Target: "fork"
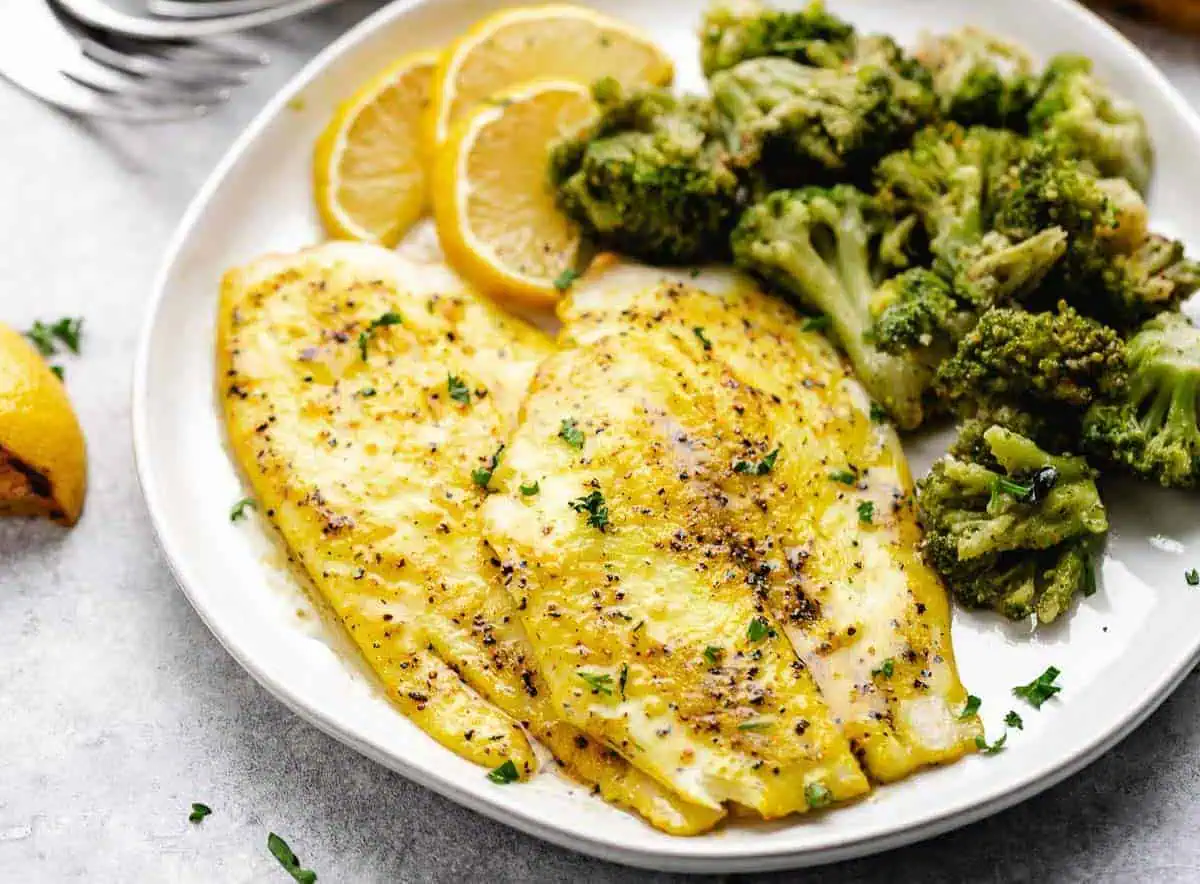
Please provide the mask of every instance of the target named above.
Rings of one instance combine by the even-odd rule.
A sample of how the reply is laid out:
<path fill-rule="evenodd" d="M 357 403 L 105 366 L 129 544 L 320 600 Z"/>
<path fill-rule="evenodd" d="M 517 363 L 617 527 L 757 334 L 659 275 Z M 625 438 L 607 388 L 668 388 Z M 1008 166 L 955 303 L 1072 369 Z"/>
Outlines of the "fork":
<path fill-rule="evenodd" d="M 103 0 L 45 0 L 60 7 L 83 24 L 126 36 L 153 39 L 190 39 L 245 30 L 278 21 L 322 6 L 331 5 L 339 0 L 207 0 L 203 2 L 187 2 L 183 0 L 150 0 L 148 7 L 153 16 L 134 15 L 115 9 Z"/>
<path fill-rule="evenodd" d="M 267 63 L 265 54 L 243 50 L 218 35 L 291 16 L 334 0 L 221 0 L 217 3 L 237 2 L 246 13 L 193 20 L 154 19 L 116 12 L 99 0 L 18 0 L 0 5 L 0 75 L 36 97 L 74 114 L 135 122 L 158 122 L 200 117 L 228 99 L 232 89 L 245 83 L 249 72 Z M 193 4 L 164 0 L 169 7 Z"/>

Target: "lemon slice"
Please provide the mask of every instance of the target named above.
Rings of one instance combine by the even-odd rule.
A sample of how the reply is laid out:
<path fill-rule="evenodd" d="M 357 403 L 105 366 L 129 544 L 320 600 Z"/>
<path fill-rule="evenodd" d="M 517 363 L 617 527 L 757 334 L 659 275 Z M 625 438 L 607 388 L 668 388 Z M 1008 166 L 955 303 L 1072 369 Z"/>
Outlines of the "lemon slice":
<path fill-rule="evenodd" d="M 422 117 L 428 101 L 437 52 L 427 51 L 404 56 L 369 82 L 340 106 L 315 144 L 313 172 L 315 197 L 322 222 L 329 236 L 394 246 L 413 223 L 421 217 L 428 204 L 428 181 L 420 134 Z"/>
<path fill-rule="evenodd" d="M 555 284 L 574 264 L 580 241 L 580 230 L 557 209 L 547 173 L 547 150 L 552 141 L 575 130 L 597 111 L 586 86 L 570 81 L 540 79 L 499 94 L 454 126 L 435 159 L 432 181 L 434 215 L 445 256 L 458 272 L 490 295 L 535 306 L 553 304 L 559 293 Z"/>
<path fill-rule="evenodd" d="M 63 385 L 23 335 L 0 323 L 0 515 L 38 516 L 49 517 L 68 525 L 74 524 L 81 513 L 86 485 L 86 456 L 83 435 Z"/>
<path fill-rule="evenodd" d="M 647 36 L 631 26 L 590 9 L 567 5 L 508 8 L 480 21 L 444 50 L 439 60 L 432 88 L 432 98 L 423 133 L 429 155 L 448 135 L 452 125 L 488 96 L 526 81 L 541 78 L 566 79 L 589 84 L 603 76 L 612 76 L 624 87 L 670 84 L 674 72 L 670 59 Z"/>

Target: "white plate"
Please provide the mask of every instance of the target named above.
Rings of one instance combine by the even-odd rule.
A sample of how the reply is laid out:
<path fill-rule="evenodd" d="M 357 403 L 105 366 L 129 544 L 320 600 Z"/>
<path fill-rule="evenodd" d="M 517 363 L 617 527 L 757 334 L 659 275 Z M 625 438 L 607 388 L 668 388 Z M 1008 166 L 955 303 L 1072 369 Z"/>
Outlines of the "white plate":
<path fill-rule="evenodd" d="M 400 52 L 442 44 L 478 17 L 505 4 L 496 0 L 393 3 L 340 39 L 282 90 L 231 149 L 188 210 L 164 263 L 136 361 L 133 406 L 134 437 L 141 483 L 163 549 L 182 587 L 214 633 L 249 672 L 303 717 L 361 752 L 462 804 L 547 840 L 608 859 L 660 869 L 725 872 L 811 865 L 884 850 L 964 825 L 1033 795 L 1094 760 L 1142 721 L 1193 667 L 1200 652 L 1200 592 L 1185 585 L 1184 569 L 1200 566 L 1200 500 L 1124 484 L 1111 493 L 1113 526 L 1102 570 L 1103 588 L 1060 625 L 1029 638 L 994 616 L 957 613 L 953 634 L 964 681 L 981 698 L 990 739 L 999 736 L 1007 709 L 1020 710 L 1026 729 L 1009 734 L 1007 750 L 993 757 L 976 757 L 879 789 L 869 800 L 831 813 L 766 825 L 730 825 L 720 832 L 691 839 L 663 835 L 549 774 L 520 786 L 494 786 L 474 767 L 432 741 L 387 704 L 271 552 L 271 543 L 255 520 L 230 524 L 229 508 L 245 491 L 226 449 L 214 389 L 213 339 L 218 280 L 224 269 L 268 251 L 301 247 L 321 238 L 308 186 L 311 145 L 338 100 Z M 1101 72 L 1144 109 L 1160 155 L 1152 201 L 1155 227 L 1200 246 L 1200 182 L 1194 174 L 1200 122 L 1146 58 L 1100 20 L 1067 0 L 907 0 L 831 0 L 831 7 L 868 29 L 886 31 L 910 43 L 920 31 L 974 23 L 1014 38 L 1042 56 L 1066 49 L 1091 54 Z M 700 88 L 694 32 L 703 3 L 608 0 L 597 5 L 644 27 L 675 56 L 682 87 Z M 1037 713 L 1010 697 L 1011 686 L 1029 681 L 1051 663 L 1062 669 L 1063 693 Z M 933 442 L 912 450 L 916 469 L 925 468 Z"/>

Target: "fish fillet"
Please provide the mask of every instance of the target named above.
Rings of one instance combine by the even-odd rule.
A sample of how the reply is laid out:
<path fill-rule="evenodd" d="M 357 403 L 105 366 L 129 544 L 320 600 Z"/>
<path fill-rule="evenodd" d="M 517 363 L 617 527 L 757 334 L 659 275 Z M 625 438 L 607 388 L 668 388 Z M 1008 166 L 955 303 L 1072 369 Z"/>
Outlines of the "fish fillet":
<path fill-rule="evenodd" d="M 479 514 L 494 467 L 535 367 L 553 349 L 547 337 L 476 296 L 442 265 L 413 262 L 372 246 L 338 243 L 287 255 L 268 256 L 227 274 L 223 282 L 218 341 L 219 387 L 233 451 L 254 488 L 260 509 L 273 522 L 401 711 L 431 736 L 463 757 L 492 768 L 510 760 L 525 777 L 537 763 L 523 727 L 547 745 L 570 774 L 595 786 L 606 799 L 633 808 L 662 830 L 683 834 L 705 831 L 721 819 L 720 811 L 688 803 L 558 718 L 494 559 L 482 537 Z"/>
<path fill-rule="evenodd" d="M 665 336 L 632 332 L 572 348 L 543 362 L 531 389 L 484 512 L 485 534 L 502 561 L 507 587 L 517 603 L 549 689 L 567 721 L 614 747 L 633 764 L 689 799 L 716 808 L 730 801 L 772 818 L 858 796 L 869 788 L 846 739 L 773 617 L 755 591 L 760 564 L 730 531 L 720 482 L 750 484 L 756 480 L 729 470 L 756 430 L 729 410 L 729 392 L 678 343 Z"/>
<path fill-rule="evenodd" d="M 899 441 L 889 426 L 872 420 L 869 400 L 828 341 L 820 333 L 801 331 L 803 320 L 788 305 L 761 292 L 750 279 L 724 269 L 696 275 L 599 261 L 599 270 L 578 282 L 560 309 L 563 343 L 588 347 L 600 340 L 653 334 L 673 340 L 700 364 L 717 363 L 711 374 L 737 393 L 731 406 L 765 422 L 756 457 L 778 450 L 773 470 L 748 488 L 725 482 L 727 518 L 749 555 L 765 564 L 761 590 L 764 600 L 816 682 L 856 754 L 873 779 L 891 782 L 926 764 L 949 762 L 974 749 L 981 727 L 975 716 L 960 717 L 967 697 L 956 670 L 950 636 L 950 613 L 946 591 L 919 555 L 912 483 Z"/>

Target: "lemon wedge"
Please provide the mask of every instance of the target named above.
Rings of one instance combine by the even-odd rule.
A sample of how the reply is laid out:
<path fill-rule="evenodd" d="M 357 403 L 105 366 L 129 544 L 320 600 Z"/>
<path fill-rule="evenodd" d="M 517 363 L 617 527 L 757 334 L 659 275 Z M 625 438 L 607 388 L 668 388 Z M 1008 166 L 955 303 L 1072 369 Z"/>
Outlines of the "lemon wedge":
<path fill-rule="evenodd" d="M 20 333 L 0 323 L 0 515 L 44 516 L 71 526 L 78 520 L 82 509 L 86 485 L 86 453 L 82 432 L 62 383 L 30 343 Z"/>
<path fill-rule="evenodd" d="M 544 80 L 531 82 L 499 94 L 456 125 L 439 150 L 432 173 L 433 205 L 438 234 L 449 264 L 479 288 L 495 297 L 533 306 L 554 304 L 564 277 L 574 267 L 581 237 L 578 227 L 557 209 L 546 166 L 548 146 L 556 139 L 575 130 L 597 111 L 586 86 L 570 81 Z"/>
<path fill-rule="evenodd" d="M 644 34 L 625 23 L 589 9 L 565 4 L 510 8 L 483 19 L 446 48 L 438 61 L 424 133 L 428 155 L 448 137 L 451 127 L 481 101 L 497 92 L 536 78 L 568 79 L 588 84 L 604 76 L 612 76 L 624 87 L 670 84 L 674 71 L 669 57 Z"/>
<path fill-rule="evenodd" d="M 319 214 L 329 236 L 393 246 L 424 212 L 428 204 L 428 179 L 420 135 L 423 113 L 427 104 L 437 55 L 434 50 L 405 55 L 362 87 L 339 107 L 316 143 L 313 166 L 314 191 Z"/>

